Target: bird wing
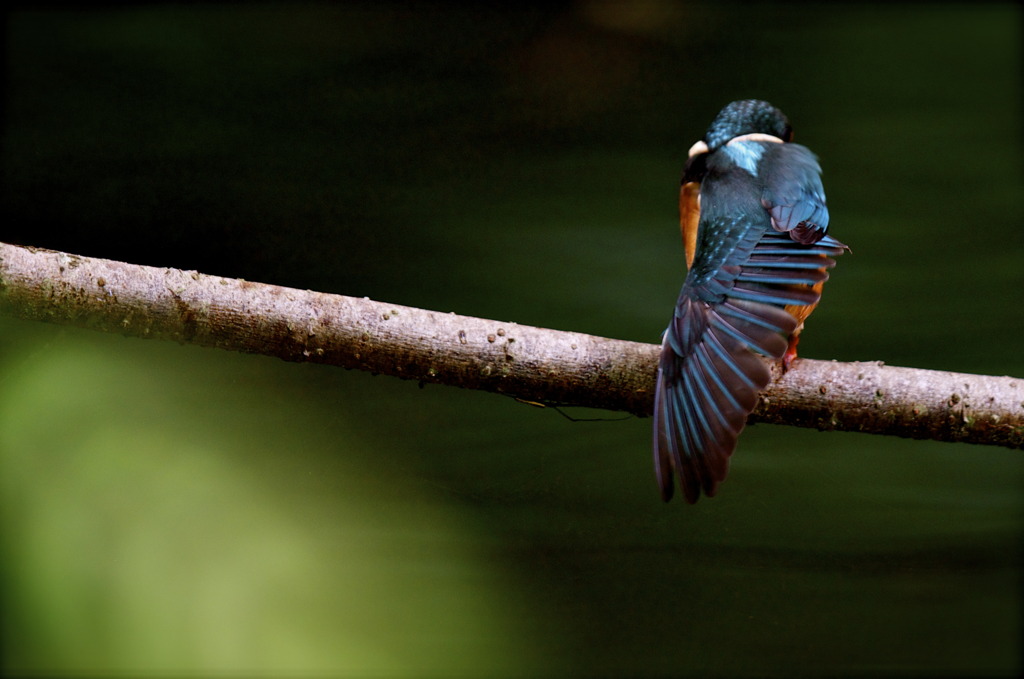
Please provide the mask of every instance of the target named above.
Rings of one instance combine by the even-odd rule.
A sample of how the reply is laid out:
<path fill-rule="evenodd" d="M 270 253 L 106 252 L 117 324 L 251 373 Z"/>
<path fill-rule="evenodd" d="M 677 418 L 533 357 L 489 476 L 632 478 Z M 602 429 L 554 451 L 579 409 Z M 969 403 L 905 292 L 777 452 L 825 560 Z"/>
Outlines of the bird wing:
<path fill-rule="evenodd" d="M 776 231 L 788 233 L 792 240 L 805 244 L 815 243 L 826 234 L 829 222 L 829 214 L 820 175 L 821 169 L 814 154 L 805 147 L 795 144 L 772 144 L 765 148 L 765 161 L 762 166 L 766 168 L 765 185 L 761 198 L 761 205 L 770 213 L 772 226 Z M 785 155 L 784 161 L 772 156 Z"/>
<path fill-rule="evenodd" d="M 700 217 L 701 246 L 678 299 L 673 317 L 664 335 L 655 394 L 654 429 L 655 469 L 664 501 L 673 495 L 673 471 L 678 475 L 685 499 L 694 504 L 702 493 L 712 497 L 725 476 L 738 436 L 770 377 L 768 367 L 757 355 L 781 358 L 797 322 L 784 307 L 816 304 L 821 292 L 813 287 L 827 278 L 826 269 L 835 266 L 831 256 L 840 254 L 846 247 L 828 236 L 813 244 L 793 241 L 792 234 L 775 231 L 775 215 L 769 213 L 751 214 L 745 224 L 729 213 L 705 214 Z M 707 233 L 724 234 L 713 243 Z"/>

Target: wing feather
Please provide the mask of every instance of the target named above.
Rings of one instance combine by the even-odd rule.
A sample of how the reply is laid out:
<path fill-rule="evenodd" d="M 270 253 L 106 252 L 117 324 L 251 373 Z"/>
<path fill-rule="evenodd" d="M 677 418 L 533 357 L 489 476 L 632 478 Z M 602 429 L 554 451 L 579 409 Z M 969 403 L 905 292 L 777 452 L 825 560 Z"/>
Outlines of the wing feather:
<path fill-rule="evenodd" d="M 672 320 L 665 334 L 655 396 L 654 439 L 656 472 L 663 499 L 672 498 L 675 476 L 686 501 L 694 504 L 702 494 L 713 497 L 728 472 L 729 461 L 738 437 L 770 378 L 768 367 L 758 354 L 778 360 L 786 351 L 788 337 L 798 328 L 798 320 L 785 310 L 816 305 L 821 287 L 837 257 L 849 248 L 823 232 L 828 222 L 822 193 L 820 208 L 795 201 L 791 205 L 765 206 L 764 224 L 752 224 L 735 236 L 732 248 L 715 267 L 700 261 L 700 251 L 683 288 Z M 805 218 L 819 219 L 823 224 L 797 228 Z M 711 226 L 723 229 L 736 228 L 734 221 Z M 700 230 L 708 227 L 707 219 L 701 219 Z"/>
<path fill-rule="evenodd" d="M 772 227 L 777 231 L 787 233 L 793 241 L 803 244 L 812 244 L 820 240 L 827 230 L 829 218 L 824 191 L 820 176 L 821 170 L 814 154 L 804 147 L 796 144 L 775 144 L 765 148 L 766 161 L 761 165 L 766 168 L 761 203 L 770 215 Z M 773 162 L 775 157 L 785 154 L 785 162 Z"/>

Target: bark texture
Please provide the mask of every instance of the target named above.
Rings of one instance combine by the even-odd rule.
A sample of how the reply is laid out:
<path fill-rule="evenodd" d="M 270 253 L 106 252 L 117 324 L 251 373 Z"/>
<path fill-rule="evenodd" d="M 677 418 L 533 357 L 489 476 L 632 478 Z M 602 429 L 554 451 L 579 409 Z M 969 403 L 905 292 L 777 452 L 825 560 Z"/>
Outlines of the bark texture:
<path fill-rule="evenodd" d="M 206 275 L 191 271 L 150 267 L 0 243 L 0 312 L 21 318 L 60 323 L 143 338 L 167 340 L 331 365 L 421 381 L 503 393 L 531 401 L 602 408 L 650 415 L 659 346 L 426 310 L 374 301 Z M 880 363 L 845 363 L 798 359 L 788 373 L 779 376 L 763 394 L 751 420 L 797 426 L 1018 447 L 1024 446 L 1024 380 L 884 366 Z"/>

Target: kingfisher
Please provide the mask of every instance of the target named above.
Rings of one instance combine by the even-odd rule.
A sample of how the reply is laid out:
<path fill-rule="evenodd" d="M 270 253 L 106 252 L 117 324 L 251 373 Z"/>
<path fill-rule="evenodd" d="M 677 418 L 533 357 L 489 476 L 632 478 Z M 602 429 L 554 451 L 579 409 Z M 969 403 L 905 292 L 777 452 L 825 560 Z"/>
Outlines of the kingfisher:
<path fill-rule="evenodd" d="M 727 104 L 713 120 L 703 138 L 690 148 L 680 188 L 680 223 L 688 271 L 661 346 L 654 403 L 653 432 L 654 466 L 663 501 L 671 500 L 677 476 L 686 502 L 694 504 L 702 494 L 712 497 L 725 477 L 738 437 L 771 376 L 766 356 L 788 370 L 794 359 L 802 326 L 817 304 L 835 257 L 849 248 L 828 234 L 829 218 L 818 159 L 807 147 L 792 143 L 792 129 L 786 115 L 766 101 L 744 100 Z"/>

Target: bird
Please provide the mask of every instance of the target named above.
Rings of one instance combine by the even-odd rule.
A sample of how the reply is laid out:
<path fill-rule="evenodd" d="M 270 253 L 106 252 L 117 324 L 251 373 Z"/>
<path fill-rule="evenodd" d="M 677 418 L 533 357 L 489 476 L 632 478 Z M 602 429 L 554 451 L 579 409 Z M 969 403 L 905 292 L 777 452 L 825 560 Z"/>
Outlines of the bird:
<path fill-rule="evenodd" d="M 690 148 L 680 187 L 680 221 L 687 271 L 671 320 L 663 335 L 657 371 L 653 419 L 653 447 L 656 478 L 663 501 L 672 500 L 676 477 L 686 502 L 694 505 L 702 495 L 712 498 L 725 478 L 736 442 L 772 373 L 764 356 L 779 362 L 784 372 L 792 366 L 802 326 L 819 301 L 822 289 L 837 256 L 850 249 L 828 234 L 829 218 L 818 159 L 807 147 L 795 144 L 789 119 L 777 108 L 766 101 L 752 99 L 729 102 L 716 116 L 701 139 Z"/>

